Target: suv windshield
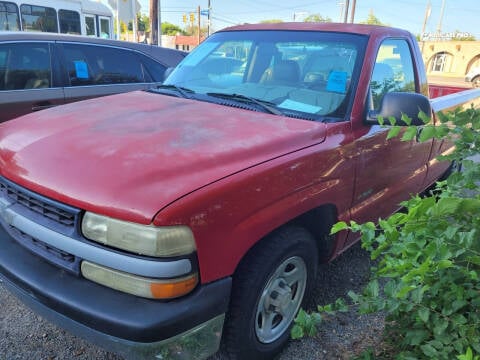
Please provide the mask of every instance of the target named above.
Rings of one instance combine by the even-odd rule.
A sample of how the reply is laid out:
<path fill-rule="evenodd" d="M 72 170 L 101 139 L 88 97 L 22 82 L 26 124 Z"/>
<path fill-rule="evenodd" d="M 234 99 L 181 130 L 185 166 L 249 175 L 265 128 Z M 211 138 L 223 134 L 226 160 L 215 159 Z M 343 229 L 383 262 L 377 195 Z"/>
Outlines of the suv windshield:
<path fill-rule="evenodd" d="M 321 119 L 327 116 L 333 118 L 344 118 L 348 110 L 357 80 L 362 56 L 367 38 L 360 35 L 313 31 L 234 31 L 220 32 L 212 35 L 183 60 L 165 81 L 164 85 L 172 85 L 193 90 L 197 99 L 209 101 L 243 101 L 249 97 L 254 103 L 264 102 L 284 115 L 314 119 Z"/>

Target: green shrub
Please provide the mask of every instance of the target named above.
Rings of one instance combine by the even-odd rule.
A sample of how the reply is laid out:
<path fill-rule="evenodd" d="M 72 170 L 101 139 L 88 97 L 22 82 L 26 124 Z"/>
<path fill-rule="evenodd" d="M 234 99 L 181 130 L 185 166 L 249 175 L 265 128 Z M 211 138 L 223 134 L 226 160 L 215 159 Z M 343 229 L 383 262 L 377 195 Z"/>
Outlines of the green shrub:
<path fill-rule="evenodd" d="M 455 152 L 443 159 L 462 165 L 462 172 L 454 172 L 444 181 L 438 182 L 435 189 L 426 197 L 417 196 L 403 203 L 404 210 L 385 219 L 380 219 L 377 224 L 337 223 L 332 229 L 332 233 L 347 229 L 361 234 L 362 247 L 369 251 L 372 258 L 378 261 L 372 272 L 372 279 L 361 294 L 350 292 L 348 296 L 361 313 L 384 312 L 386 317 L 385 339 L 390 339 L 394 354 L 388 354 L 399 359 L 479 359 L 480 349 L 480 164 L 467 159 L 480 152 L 480 111 L 472 108 L 465 110 L 456 110 L 450 113 L 439 115 L 440 122 L 437 126 L 425 125 L 421 134 L 421 140 L 425 141 L 434 138 L 455 141 Z M 403 133 L 400 127 L 392 125 L 388 138 L 404 133 L 402 139 L 408 141 L 417 135 L 417 127 L 409 127 Z M 297 320 L 292 330 L 293 337 L 306 334 L 313 335 L 312 327 L 302 333 L 303 322 Z M 316 314 L 301 314 L 304 320 L 309 316 L 319 322 L 323 312 Z"/>

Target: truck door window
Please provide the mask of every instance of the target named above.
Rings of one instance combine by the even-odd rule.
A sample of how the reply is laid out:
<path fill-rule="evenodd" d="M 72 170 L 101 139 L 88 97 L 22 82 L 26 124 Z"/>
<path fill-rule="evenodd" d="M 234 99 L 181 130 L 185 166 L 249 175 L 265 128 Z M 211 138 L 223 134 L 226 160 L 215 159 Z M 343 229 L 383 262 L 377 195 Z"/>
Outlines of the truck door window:
<path fill-rule="evenodd" d="M 382 99 L 384 95 L 389 92 L 415 92 L 415 80 L 413 64 L 410 49 L 406 41 L 399 39 L 388 39 L 383 42 L 378 51 L 370 83 L 370 97 L 369 110 L 378 110 Z"/>

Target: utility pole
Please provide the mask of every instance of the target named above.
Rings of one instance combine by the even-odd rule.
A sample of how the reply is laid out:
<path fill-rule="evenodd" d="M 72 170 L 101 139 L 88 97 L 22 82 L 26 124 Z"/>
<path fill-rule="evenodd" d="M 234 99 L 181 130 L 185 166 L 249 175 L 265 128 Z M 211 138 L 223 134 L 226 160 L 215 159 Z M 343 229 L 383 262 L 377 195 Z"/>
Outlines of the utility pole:
<path fill-rule="evenodd" d="M 150 44 L 158 44 L 158 22 L 157 24 L 158 18 L 158 4 L 159 0 L 150 0 L 150 4 L 149 2 L 150 8 Z"/>
<path fill-rule="evenodd" d="M 138 40 L 137 33 L 137 23 L 136 4 L 136 0 L 132 0 L 132 15 L 133 13 L 132 25 L 134 41 L 135 42 L 139 41 Z"/>
<path fill-rule="evenodd" d="M 356 6 L 356 0 L 353 0 L 352 4 L 351 15 L 350 19 L 350 23 L 354 23 L 355 12 Z"/>
<path fill-rule="evenodd" d="M 116 3 L 116 26 L 117 36 L 117 40 L 120 40 L 120 27 L 119 10 L 119 0 L 117 0 Z"/>
<path fill-rule="evenodd" d="M 208 0 L 207 19 L 207 37 L 211 36 L 210 35 L 211 17 L 211 0 Z"/>
<path fill-rule="evenodd" d="M 348 18 L 349 6 L 349 0 L 345 0 L 345 6 L 344 17 L 343 22 L 346 23 L 347 23 Z"/>
<path fill-rule="evenodd" d="M 422 56 L 423 56 L 424 47 L 426 39 L 424 38 L 426 29 L 427 21 L 431 14 L 431 4 L 430 0 L 429 0 L 426 7 L 424 19 L 421 36 L 422 44 L 421 48 Z"/>
<path fill-rule="evenodd" d="M 201 22 L 200 15 L 201 17 L 200 10 L 201 12 L 200 7 L 199 5 L 197 8 L 197 19 L 198 35 L 198 39 L 197 44 L 200 44 L 201 38 L 200 30 L 201 26 Z"/>
<path fill-rule="evenodd" d="M 440 17 L 439 20 L 437 27 L 437 34 L 440 35 L 442 31 L 442 25 L 444 13 L 446 0 L 442 0 L 442 4 Z"/>
<path fill-rule="evenodd" d="M 158 15 L 157 24 L 157 30 L 158 46 L 162 46 L 162 39 L 161 20 L 161 0 L 157 0 L 158 3 L 156 4 L 158 5 L 157 10 Z"/>

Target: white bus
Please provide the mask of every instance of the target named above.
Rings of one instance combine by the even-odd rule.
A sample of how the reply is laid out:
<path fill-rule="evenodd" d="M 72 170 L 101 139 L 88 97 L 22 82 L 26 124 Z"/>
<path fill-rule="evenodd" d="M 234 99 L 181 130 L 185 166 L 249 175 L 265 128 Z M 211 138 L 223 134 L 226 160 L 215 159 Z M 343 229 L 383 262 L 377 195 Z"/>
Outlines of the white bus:
<path fill-rule="evenodd" d="M 113 12 L 109 7 L 99 2 L 91 0 L 4 0 L 0 0 L 0 31 L 35 31 L 74 34 L 107 38 L 114 38 L 113 33 Z"/>

